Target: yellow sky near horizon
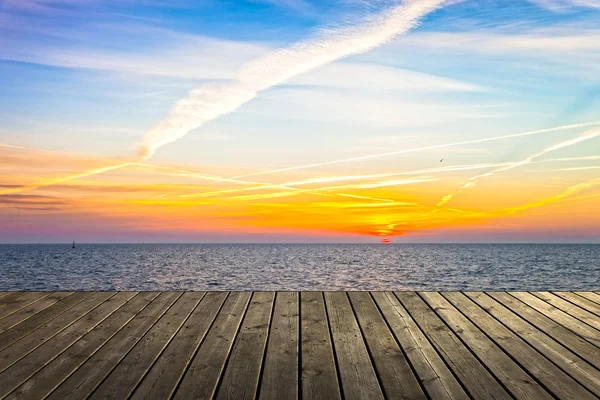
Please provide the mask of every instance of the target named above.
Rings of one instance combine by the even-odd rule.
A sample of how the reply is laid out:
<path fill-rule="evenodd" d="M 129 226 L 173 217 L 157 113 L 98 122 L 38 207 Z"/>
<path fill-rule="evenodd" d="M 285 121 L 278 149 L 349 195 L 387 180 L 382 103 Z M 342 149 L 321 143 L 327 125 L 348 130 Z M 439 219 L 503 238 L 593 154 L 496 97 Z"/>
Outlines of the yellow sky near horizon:
<path fill-rule="evenodd" d="M 593 235 L 600 222 L 600 179 L 593 167 L 598 165 L 600 155 L 570 155 L 563 150 L 586 143 L 597 143 L 599 129 L 579 128 L 555 143 L 538 150 L 520 160 L 467 164 L 436 160 L 427 168 L 389 170 L 360 174 L 342 174 L 328 170 L 328 165 L 234 178 L 249 172 L 212 166 L 164 165 L 120 159 L 111 159 L 6 145 L 0 146 L 0 169 L 3 173 L 0 191 L 0 214 L 11 231 L 50 230 L 66 223 L 88 233 L 98 229 L 193 234 L 199 232 L 230 234 L 293 232 L 319 236 L 442 236 L 448 232 L 527 232 L 531 231 L 576 232 L 580 236 Z"/>

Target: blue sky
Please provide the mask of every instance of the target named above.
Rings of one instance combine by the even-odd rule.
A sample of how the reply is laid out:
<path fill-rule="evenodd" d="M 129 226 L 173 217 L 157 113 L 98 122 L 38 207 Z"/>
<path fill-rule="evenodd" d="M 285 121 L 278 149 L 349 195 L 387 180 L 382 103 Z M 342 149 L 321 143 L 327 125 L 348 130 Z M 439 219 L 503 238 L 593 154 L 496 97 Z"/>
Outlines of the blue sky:
<path fill-rule="evenodd" d="M 9 142 L 87 152 L 90 144 L 107 155 L 126 154 L 142 133 L 159 120 L 176 100 L 201 83 L 231 79 L 243 63 L 272 50 L 309 37 L 319 30 L 361 19 L 390 5 L 391 1 L 355 1 L 323 2 L 288 0 L 276 1 L 129 1 L 40 0 L 28 2 L 2 1 L 0 40 L 1 134 Z M 380 133 L 386 137 L 399 130 L 393 120 L 354 113 L 351 119 L 345 111 L 362 107 L 349 97 L 368 96 L 374 103 L 396 101 L 399 107 L 410 101 L 414 113 L 441 113 L 444 125 L 398 116 L 412 135 L 427 131 L 431 138 L 438 134 L 458 135 L 466 118 L 473 132 L 488 124 L 491 117 L 503 121 L 499 131 L 567 123 L 593 118 L 600 99 L 598 73 L 600 8 L 582 6 L 595 2 L 540 1 L 463 1 L 448 5 L 424 17 L 421 26 L 375 50 L 330 65 L 269 90 L 228 118 L 210 122 L 201 132 L 186 139 L 210 147 L 240 144 L 230 160 L 239 159 L 240 152 L 249 145 L 245 139 L 263 141 L 275 151 L 298 143 L 298 137 L 312 131 L 321 139 L 325 130 L 334 147 L 348 142 L 348 125 L 354 128 L 349 137 L 359 137 L 376 122 L 382 122 Z M 407 71 L 422 73 L 422 81 L 407 96 L 401 84 L 391 91 L 386 87 L 415 77 L 406 75 Z M 166 159 L 181 158 L 186 146 L 175 144 L 157 155 Z M 390 76 L 368 89 L 369 76 L 380 74 L 383 67 Z M 429 75 L 463 84 L 445 88 L 435 82 L 428 82 Z M 299 133 L 277 134 L 283 125 Z M 351 82 L 361 78 L 367 83 L 356 88 Z M 312 98 L 313 107 L 306 107 L 306 98 Z M 330 105 L 325 114 L 321 102 Z M 355 67 L 336 72 L 342 66 Z M 338 82 L 327 82 L 335 75 Z M 422 106 L 414 106 L 415 98 Z"/>
<path fill-rule="evenodd" d="M 151 162 L 167 165 L 191 166 L 222 177 L 381 153 L 396 149 L 432 146 L 600 120 L 600 0 L 523 0 L 519 1 L 449 0 L 440 7 L 423 15 L 418 24 L 369 50 L 334 60 L 266 87 L 238 107 L 207 120 L 179 138 L 157 147 Z M 214 88 L 236 81 L 255 60 L 267 59 L 280 50 L 313 42 L 320 37 L 367 22 L 402 3 L 389 0 L 341 0 L 329 1 L 295 0 L 201 1 L 179 0 L 0 0 L 0 143 L 92 157 L 136 157 L 138 143 L 194 88 Z M 522 160 L 544 148 L 584 132 L 580 128 L 483 145 L 455 146 L 451 154 L 433 150 L 430 159 L 446 158 L 457 164 Z M 276 181 L 313 178 L 315 174 L 363 174 L 426 167 L 431 160 L 417 153 L 293 172 L 293 176 L 271 176 Z M 597 176 L 598 169 L 590 168 L 549 174 L 542 180 L 548 189 L 568 186 Z M 571 157 L 599 155 L 598 138 L 566 150 L 560 149 L 552 156 Z M 592 168 L 597 161 L 582 160 L 569 167 Z M 518 172 L 497 178 L 505 183 L 522 178 Z M 469 177 L 459 176 L 443 183 L 460 185 Z M 9 164 L 0 175 L 7 177 L 19 166 Z M 96 176 L 98 180 L 111 180 L 110 173 Z"/>

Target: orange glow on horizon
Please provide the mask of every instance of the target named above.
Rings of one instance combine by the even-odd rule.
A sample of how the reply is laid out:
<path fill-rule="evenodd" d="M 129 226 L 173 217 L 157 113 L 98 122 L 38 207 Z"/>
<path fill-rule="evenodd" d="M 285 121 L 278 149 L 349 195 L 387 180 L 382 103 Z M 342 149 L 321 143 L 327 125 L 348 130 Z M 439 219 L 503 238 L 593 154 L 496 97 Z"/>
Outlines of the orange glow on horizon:
<path fill-rule="evenodd" d="M 6 221 L 4 231 L 46 229 L 67 223 L 85 230 L 100 228 L 169 233 L 175 232 L 308 233 L 312 235 L 356 235 L 382 237 L 430 235 L 435 232 L 498 231 L 509 229 L 526 232 L 536 229 L 547 229 L 550 218 L 552 229 L 569 229 L 593 235 L 593 227 L 600 225 L 600 207 L 596 197 L 600 195 L 600 178 L 594 176 L 594 169 L 557 171 L 562 175 L 560 182 L 545 180 L 547 165 L 569 166 L 572 161 L 594 162 L 599 156 L 564 157 L 533 160 L 532 156 L 520 162 L 445 165 L 432 168 L 345 175 L 321 173 L 301 179 L 283 174 L 252 180 L 241 177 L 227 179 L 228 174 L 205 173 L 200 166 L 195 168 L 83 157 L 55 152 L 45 152 L 39 161 L 40 150 L 5 145 L 0 147 L 2 170 L 19 171 L 11 174 L 4 173 L 0 190 L 0 217 Z"/>

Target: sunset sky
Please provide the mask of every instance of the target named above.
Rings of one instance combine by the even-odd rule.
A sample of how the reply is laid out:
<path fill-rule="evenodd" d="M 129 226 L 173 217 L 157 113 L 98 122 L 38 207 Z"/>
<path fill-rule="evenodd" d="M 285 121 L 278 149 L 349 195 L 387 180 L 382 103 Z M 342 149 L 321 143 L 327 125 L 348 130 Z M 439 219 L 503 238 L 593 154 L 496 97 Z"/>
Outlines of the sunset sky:
<path fill-rule="evenodd" d="M 600 242 L 600 0 L 533 0 L 529 1 L 443 0 L 245 0 L 227 1 L 157 0 L 0 0 L 0 243 L 81 242 L 374 242 L 387 235 L 397 242 Z"/>

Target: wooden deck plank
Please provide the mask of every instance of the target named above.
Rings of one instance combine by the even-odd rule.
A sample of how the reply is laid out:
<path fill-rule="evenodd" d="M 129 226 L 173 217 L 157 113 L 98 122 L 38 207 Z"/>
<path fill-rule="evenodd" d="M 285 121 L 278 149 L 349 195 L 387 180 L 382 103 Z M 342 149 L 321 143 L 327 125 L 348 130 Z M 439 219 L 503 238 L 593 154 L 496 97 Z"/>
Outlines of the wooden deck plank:
<path fill-rule="evenodd" d="M 424 292 L 420 295 L 429 305 L 463 341 L 471 350 L 504 385 L 516 398 L 551 399 L 551 395 L 530 376 L 524 369 L 508 356 L 478 328 L 439 293 Z"/>
<path fill-rule="evenodd" d="M 345 292 L 325 292 L 325 298 L 326 308 L 333 338 L 333 343 L 338 364 L 343 395 L 345 399 L 380 399 L 384 398 L 376 373 L 348 298 Z"/>
<path fill-rule="evenodd" d="M 0 398 L 4 396 L 17 387 L 28 378 L 38 371 L 68 348 L 80 338 L 107 318 L 133 297 L 137 293 L 127 292 L 121 292 L 112 296 L 90 312 L 83 318 L 79 319 L 32 351 L 5 370 L 2 375 L 4 377 L 0 383 Z"/>
<path fill-rule="evenodd" d="M 563 311 L 529 293 L 521 292 L 512 292 L 511 295 L 538 311 L 542 313 L 559 324 L 582 337 L 589 342 L 597 346 L 600 346 L 600 331 L 589 326 Z"/>
<path fill-rule="evenodd" d="M 373 292 L 372 295 L 388 323 L 394 335 L 404 350 L 430 398 L 435 399 L 468 399 L 468 396 L 447 366 L 412 318 L 391 292 Z"/>
<path fill-rule="evenodd" d="M 2 298 L 12 293 L 15 293 L 13 292 L 0 292 L 0 302 Z"/>
<path fill-rule="evenodd" d="M 119 308 L 90 331 L 78 340 L 64 352 L 56 355 L 54 359 L 42 368 L 8 396 L 7 399 L 38 399 L 49 394 L 63 381 L 118 332 L 153 300 L 159 294 L 155 292 L 145 292 L 137 295 Z M 41 357 L 37 356 L 36 352 L 29 354 L 39 363 Z M 116 295 L 111 301 L 115 300 Z"/>
<path fill-rule="evenodd" d="M 251 296 L 250 292 L 231 292 L 226 300 L 215 321 L 193 359 L 175 394 L 174 399 L 206 399 L 213 398 L 236 335 L 246 311 Z"/>
<path fill-rule="evenodd" d="M 144 336 L 127 355 L 97 388 L 88 399 L 126 399 L 131 395 L 151 367 L 199 303 L 205 294 L 204 292 L 186 292 L 175 303 Z"/>
<path fill-rule="evenodd" d="M 517 335 L 524 340 L 589 390 L 600 397 L 600 371 L 589 364 L 555 340 L 506 307 L 482 292 L 466 292 L 467 296 Z"/>
<path fill-rule="evenodd" d="M 104 292 L 95 294 L 33 332 L 0 352 L 0 372 L 3 371 L 19 360 L 45 343 L 45 342 L 69 327 L 73 323 L 83 318 L 90 312 L 116 294 L 117 293 L 108 293 Z"/>
<path fill-rule="evenodd" d="M 596 294 L 598 293 L 590 292 L 574 292 L 574 293 L 587 299 L 597 304 L 600 304 L 600 295 Z"/>
<path fill-rule="evenodd" d="M 300 320 L 301 326 L 301 361 L 302 367 L 301 382 L 302 398 L 308 400 L 332 400 L 341 399 L 341 396 L 332 342 L 322 292 L 300 292 L 301 316 Z"/>
<path fill-rule="evenodd" d="M 261 399 L 272 399 L 276 398 L 289 399 L 297 399 L 299 392 L 299 373 L 298 369 L 299 363 L 299 292 L 280 292 L 276 294 L 272 320 L 269 335 L 259 394 Z"/>
<path fill-rule="evenodd" d="M 501 292 L 489 292 L 488 294 L 499 302 L 560 343 L 594 366 L 600 369 L 600 349 L 573 332 L 543 314 L 521 302 L 510 294 Z"/>
<path fill-rule="evenodd" d="M 349 292 L 349 298 L 363 335 L 370 353 L 377 373 L 381 382 L 384 393 L 387 398 L 400 399 L 423 399 L 427 398 L 414 374 L 408 361 L 390 330 L 385 320 L 368 292 Z"/>
<path fill-rule="evenodd" d="M 49 395 L 48 399 L 60 400 L 67 398 L 87 398 L 139 341 L 143 338 L 146 333 L 181 295 L 181 293 L 168 292 L 162 293 L 147 306 L 131 321 L 109 340 L 95 353 L 89 358 L 66 379 Z"/>
<path fill-rule="evenodd" d="M 580 307 L 585 310 L 594 314 L 600 317 L 600 305 L 586 298 L 571 292 L 551 292 L 554 294 Z"/>
<path fill-rule="evenodd" d="M 56 292 L 44 297 L 3 318 L 0 321 L 0 333 L 1 333 L 22 322 L 48 307 L 73 294 L 73 292 Z"/>
<path fill-rule="evenodd" d="M 204 338 L 227 297 L 227 292 L 209 292 L 205 296 L 157 361 L 144 378 L 133 394 L 131 399 L 146 399 L 151 398 L 168 399 L 175 391 L 186 369 Z"/>
<path fill-rule="evenodd" d="M 596 329 L 596 330 L 600 329 L 600 318 L 594 314 L 554 294 L 546 292 L 532 292 L 532 294 L 540 299 L 575 318 Z"/>
<path fill-rule="evenodd" d="M 241 327 L 235 339 L 234 345 L 216 396 L 217 399 L 254 399 L 257 392 L 273 308 L 274 298 L 274 292 L 255 292 L 253 294 Z"/>
<path fill-rule="evenodd" d="M 394 292 L 404 307 L 411 315 L 421 329 L 434 345 L 445 361 L 450 367 L 472 397 L 480 399 L 511 399 L 512 397 L 499 383 L 496 379 L 479 361 L 472 353 L 432 310 L 423 299 L 413 292 Z"/>
<path fill-rule="evenodd" d="M 420 292 L 256 292 L 189 292 L 45 293 L 28 296 L 26 292 L 0 292 L 0 304 L 4 299 L 6 315 L 0 319 L 0 399 L 157 398 L 366 399 L 403 398 L 460 399 L 557 398 L 586 400 L 600 397 L 600 302 L 600 296 L 594 292 Z"/>
<path fill-rule="evenodd" d="M 562 399 L 595 399 L 594 395 L 557 367 L 518 336 L 514 334 L 507 328 L 463 294 L 456 292 L 451 293 L 444 293 L 443 296 L 476 325 L 491 339 L 523 367 L 525 371 L 535 378 L 548 390 L 556 396 Z"/>
<path fill-rule="evenodd" d="M 27 306 L 42 298 L 43 298 L 53 293 L 50 292 L 14 292 L 0 299 L 0 320 L 16 312 L 22 308 Z"/>
<path fill-rule="evenodd" d="M 8 329 L 0 334 L 0 351 L 3 350 L 55 318 L 71 309 L 94 294 L 89 292 L 78 292 L 41 311 L 24 321 Z"/>

